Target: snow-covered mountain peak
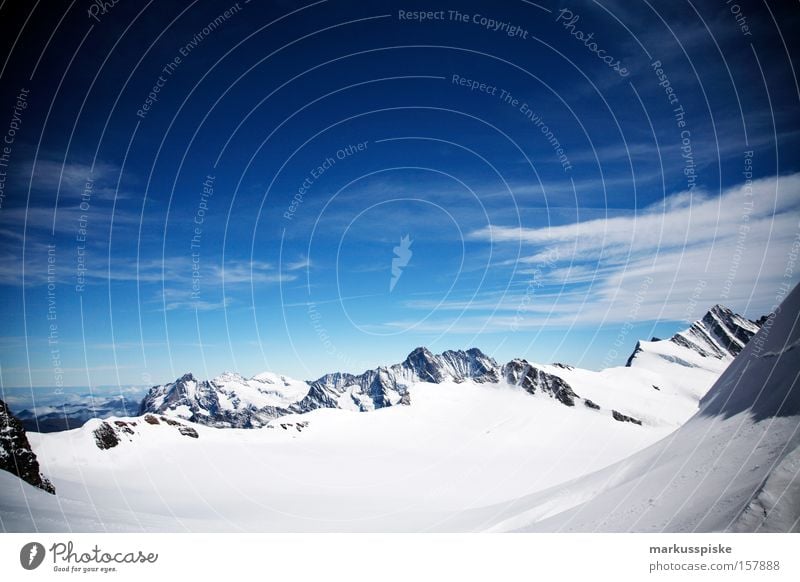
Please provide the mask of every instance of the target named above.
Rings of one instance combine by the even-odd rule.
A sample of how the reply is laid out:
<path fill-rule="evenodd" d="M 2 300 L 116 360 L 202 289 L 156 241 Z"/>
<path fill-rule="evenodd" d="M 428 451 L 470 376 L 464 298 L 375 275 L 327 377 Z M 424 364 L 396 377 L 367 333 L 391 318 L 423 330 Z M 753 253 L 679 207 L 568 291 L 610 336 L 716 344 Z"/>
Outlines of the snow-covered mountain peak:
<path fill-rule="evenodd" d="M 501 373 L 503 378 L 510 384 L 519 386 L 531 394 L 535 394 L 540 391 L 545 393 L 567 406 L 574 406 L 578 397 L 567 382 L 558 376 L 546 372 L 532 365 L 524 359 L 514 359 L 502 367 Z"/>
<path fill-rule="evenodd" d="M 413 350 L 402 364 L 390 367 L 393 371 L 401 368 L 405 376 L 423 382 L 440 383 L 446 380 L 460 382 L 470 379 L 480 382 L 486 381 L 497 382 L 498 378 L 497 372 L 498 366 L 497 362 L 477 348 L 471 348 L 465 351 L 461 350 L 447 350 L 440 354 L 434 354 L 424 347 L 420 347 Z"/>
<path fill-rule="evenodd" d="M 418 347 L 410 353 L 406 359 L 402 364 L 403 367 L 413 372 L 423 381 L 429 381 L 435 383 L 441 382 L 442 379 L 440 367 L 436 357 L 426 347 Z"/>
<path fill-rule="evenodd" d="M 288 386 L 298 381 L 283 375 L 271 372 L 263 372 L 253 377 L 251 380 L 262 382 L 268 384 Z"/>
<path fill-rule="evenodd" d="M 763 318 L 756 322 L 751 321 L 735 313 L 725 306 L 718 304 L 712 307 L 702 318 L 692 323 L 690 327 L 677 333 L 667 340 L 654 338 L 650 341 L 638 341 L 625 366 L 643 365 L 648 366 L 653 358 L 660 358 L 689 367 L 708 367 L 720 372 L 743 348 L 758 331 L 765 320 Z M 708 358 L 722 361 L 723 368 L 712 362 L 703 361 Z M 676 350 L 675 346 L 686 349 Z"/>
<path fill-rule="evenodd" d="M 413 362 L 421 359 L 431 361 L 434 359 L 434 355 L 428 348 L 424 346 L 420 346 L 411 351 L 404 362 L 409 364 Z"/>
<path fill-rule="evenodd" d="M 699 320 L 693 323 L 690 328 L 676 334 L 669 340 L 675 343 L 696 350 L 700 355 L 722 359 L 728 359 L 734 357 L 740 353 L 744 346 L 759 330 L 759 325 L 733 312 L 726 307 L 718 304 L 713 307 Z"/>
<path fill-rule="evenodd" d="M 217 383 L 223 383 L 233 381 L 247 381 L 241 374 L 234 372 L 230 371 L 226 371 L 213 379 L 212 382 Z"/>
<path fill-rule="evenodd" d="M 289 407 L 308 394 L 308 384 L 281 376 L 274 376 L 263 374 L 256 378 L 248 379 L 237 373 L 227 372 L 211 380 L 198 381 L 190 372 L 173 382 L 151 388 L 141 403 L 139 414 L 152 413 L 164 414 L 216 427 L 238 427 L 249 428 L 262 426 L 272 419 L 290 413 Z"/>

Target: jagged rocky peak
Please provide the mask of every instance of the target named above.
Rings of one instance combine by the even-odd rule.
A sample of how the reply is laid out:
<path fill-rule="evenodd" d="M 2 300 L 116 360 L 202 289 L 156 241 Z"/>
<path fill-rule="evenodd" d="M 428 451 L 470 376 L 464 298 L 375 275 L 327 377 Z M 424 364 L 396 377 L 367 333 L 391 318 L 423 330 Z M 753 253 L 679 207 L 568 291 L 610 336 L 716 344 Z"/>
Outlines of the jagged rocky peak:
<path fill-rule="evenodd" d="M 190 371 L 179 378 L 175 382 L 151 388 L 144 398 L 140 406 L 139 415 L 149 412 L 160 412 L 168 410 L 180 410 L 181 416 L 191 421 L 198 410 L 210 411 L 219 409 L 219 401 L 217 392 L 208 381 L 198 382 Z"/>
<path fill-rule="evenodd" d="M 479 382 L 497 382 L 499 379 L 497 371 L 498 365 L 496 361 L 477 348 L 471 348 L 465 351 L 459 350 L 448 350 L 438 355 L 432 353 L 426 348 L 420 347 L 413 350 L 401 365 L 415 380 L 424 382 L 439 383 L 449 380 L 459 382 L 469 379 Z"/>
<path fill-rule="evenodd" d="M 55 494 L 55 489 L 51 482 L 41 474 L 38 460 L 29 443 L 26 432 L 20 420 L 13 415 L 4 401 L 0 400 L 0 470 L 4 470 L 16 475 L 28 483 L 49 493 Z"/>
<path fill-rule="evenodd" d="M 263 426 L 272 419 L 291 413 L 290 406 L 305 396 L 309 390 L 308 384 L 279 376 L 264 374 L 248 379 L 236 373 L 227 372 L 211 380 L 198 381 L 191 373 L 185 374 L 174 382 L 151 388 L 143 400 L 139 410 L 140 416 L 147 413 L 164 414 L 210 426 L 249 428 Z"/>
<path fill-rule="evenodd" d="M 470 378 L 479 382 L 495 382 L 499 381 L 498 364 L 494 359 L 487 355 L 477 348 L 472 348 L 464 352 L 459 351 L 457 352 L 447 351 L 442 354 L 444 358 L 451 359 L 462 364 L 461 369 L 454 365 L 454 367 L 460 374 L 464 378 Z"/>
<path fill-rule="evenodd" d="M 579 398 L 568 383 L 558 376 L 546 372 L 534 366 L 523 359 L 514 359 L 502 367 L 502 377 L 510 384 L 519 386 L 531 394 L 542 392 L 554 398 L 566 406 L 575 406 L 575 400 Z"/>
<path fill-rule="evenodd" d="M 424 347 L 418 347 L 410 353 L 403 363 L 403 367 L 411 371 L 422 381 L 426 381 L 434 383 L 440 383 L 444 379 L 437 357 Z"/>
<path fill-rule="evenodd" d="M 141 409 L 147 401 L 159 401 L 174 400 L 183 397 L 187 397 L 196 388 L 197 382 L 192 373 L 187 372 L 173 382 L 163 385 L 153 386 L 145 397 L 142 404 Z"/>
<path fill-rule="evenodd" d="M 631 367 L 633 362 L 639 353 L 643 352 L 641 341 L 637 341 L 635 345 L 634 349 L 631 354 L 628 358 L 625 365 L 627 367 Z M 660 340 L 652 340 L 653 342 L 658 341 L 662 341 Z"/>
<path fill-rule="evenodd" d="M 461 382 L 468 380 L 479 382 L 498 382 L 500 378 L 498 363 L 475 347 L 468 350 L 448 350 L 440 354 L 435 354 L 425 347 L 418 347 L 411 352 L 403 362 L 387 367 L 379 367 L 357 375 L 342 373 L 328 374 L 311 383 L 308 393 L 302 400 L 291 407 L 293 412 L 302 413 L 318 408 L 342 408 L 366 411 L 398 405 L 410 405 L 412 400 L 408 387 L 416 382 L 439 383 L 448 381 Z"/>
<path fill-rule="evenodd" d="M 689 329 L 676 334 L 669 340 L 674 343 L 692 349 L 705 356 L 718 358 L 735 357 L 758 331 L 761 326 L 757 323 L 749 320 L 733 312 L 724 306 L 718 304 L 713 307 L 698 321 L 694 322 Z"/>
<path fill-rule="evenodd" d="M 730 360 L 739 354 L 743 348 L 759 330 L 766 320 L 766 316 L 756 321 L 751 321 L 735 313 L 725 306 L 716 304 L 702 318 L 694 322 L 689 328 L 677 333 L 667 340 L 668 345 L 676 345 L 687 349 L 704 358 L 714 358 L 722 360 Z M 665 345 L 657 337 L 649 341 L 638 341 L 626 364 L 629 368 L 642 352 L 658 350 L 657 346 Z M 673 361 L 681 361 L 676 355 L 671 355 Z"/>

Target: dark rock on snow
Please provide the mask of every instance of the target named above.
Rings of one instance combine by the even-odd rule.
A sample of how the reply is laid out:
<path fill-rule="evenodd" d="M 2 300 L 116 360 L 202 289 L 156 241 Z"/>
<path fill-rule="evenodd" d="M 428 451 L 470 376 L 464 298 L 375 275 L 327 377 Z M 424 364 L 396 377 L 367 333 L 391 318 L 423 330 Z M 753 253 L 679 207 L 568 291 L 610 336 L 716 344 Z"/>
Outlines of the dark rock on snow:
<path fill-rule="evenodd" d="M 38 460 L 29 443 L 26 432 L 21 421 L 12 414 L 5 402 L 0 399 L 0 470 L 5 470 L 19 477 L 28 483 L 54 495 L 55 489 L 51 482 L 41 474 Z"/>
<path fill-rule="evenodd" d="M 638 425 L 642 426 L 642 421 L 630 416 L 621 413 L 615 410 L 612 410 L 612 417 L 616 420 L 622 422 L 629 422 Z"/>

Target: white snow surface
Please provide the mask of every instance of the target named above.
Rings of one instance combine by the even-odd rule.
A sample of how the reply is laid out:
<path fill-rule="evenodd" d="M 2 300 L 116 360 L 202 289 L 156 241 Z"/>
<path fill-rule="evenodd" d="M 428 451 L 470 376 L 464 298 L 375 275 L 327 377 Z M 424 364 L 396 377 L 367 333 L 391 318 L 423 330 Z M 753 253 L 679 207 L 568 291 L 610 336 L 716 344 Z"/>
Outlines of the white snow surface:
<path fill-rule="evenodd" d="M 532 395 L 509 385 L 467 383 L 418 384 L 411 386 L 412 406 L 395 406 L 365 413 L 323 408 L 302 415 L 284 416 L 259 429 L 218 429 L 180 421 L 198 432 L 198 439 L 186 437 L 164 422 L 151 426 L 141 418 L 121 420 L 138 423 L 116 448 L 99 450 L 91 433 L 101 422 L 95 419 L 79 429 L 58 433 L 28 434 L 44 472 L 55 484 L 58 496 L 42 495 L 34 488 L 4 481 L 0 501 L 3 529 L 15 531 L 187 531 L 407 531 L 452 530 L 449 520 L 464 510 L 494 504 L 561 483 L 624 458 L 670 432 L 668 427 L 642 427 L 613 420 L 608 410 L 595 411 L 584 406 L 568 407 L 543 394 Z"/>
<path fill-rule="evenodd" d="M 633 360 L 630 367 L 615 367 L 597 371 L 575 368 L 562 368 L 555 365 L 540 366 L 544 371 L 560 376 L 583 398 L 587 398 L 605 409 L 613 409 L 649 424 L 677 428 L 697 412 L 699 401 L 733 359 L 729 357 L 721 359 L 704 357 L 696 352 L 668 341 L 639 342 L 640 351 Z"/>
<path fill-rule="evenodd" d="M 262 373 L 248 379 L 236 373 L 227 372 L 211 380 L 213 384 L 218 387 L 218 391 L 224 395 L 225 405 L 231 409 L 235 409 L 238 401 L 247 403 L 259 408 L 270 406 L 284 408 L 300 400 L 307 394 L 309 387 L 306 382 L 292 379 L 285 376 L 269 372 Z M 219 404 L 223 403 L 222 396 Z"/>
<path fill-rule="evenodd" d="M 566 380 L 581 398 L 571 408 L 542 392 L 532 394 L 506 383 L 457 382 L 413 383 L 409 388 L 411 404 L 364 411 L 325 408 L 279 418 L 258 429 L 214 428 L 181 420 L 182 427 L 135 418 L 106 419 L 111 426 L 124 421 L 133 434 L 117 430 L 121 443 L 104 451 L 96 446 L 93 432 L 102 422 L 94 419 L 79 429 L 49 434 L 28 433 L 31 445 L 58 493 L 53 497 L 6 473 L 0 473 L 0 529 L 7 531 L 647 531 L 789 530 L 798 528 L 798 462 L 797 328 L 798 294 L 795 289 L 780 315 L 750 343 L 720 378 L 732 358 L 708 357 L 669 341 L 642 342 L 632 365 L 595 372 L 552 365 L 539 367 Z M 247 380 L 233 373 L 215 379 L 235 407 L 235 399 L 269 399 L 269 406 L 297 399 L 308 385 L 268 373 Z M 642 426 L 612 419 L 612 409 L 641 420 Z M 590 399 L 602 409 L 587 408 L 583 399 Z M 198 439 L 181 433 L 194 428 Z"/>
<path fill-rule="evenodd" d="M 800 531 L 800 390 L 797 346 L 800 341 L 800 286 L 783 303 L 780 313 L 751 340 L 702 401 L 700 411 L 673 434 L 629 458 L 597 472 L 494 508 L 481 510 L 493 530 L 554 531 Z"/>

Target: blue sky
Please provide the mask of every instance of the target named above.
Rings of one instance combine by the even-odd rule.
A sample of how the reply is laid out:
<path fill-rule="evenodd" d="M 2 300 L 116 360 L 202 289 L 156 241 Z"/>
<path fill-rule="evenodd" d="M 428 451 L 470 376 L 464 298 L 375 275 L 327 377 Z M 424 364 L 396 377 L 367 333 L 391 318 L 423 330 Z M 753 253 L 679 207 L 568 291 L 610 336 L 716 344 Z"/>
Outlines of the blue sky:
<path fill-rule="evenodd" d="M 0 131 L 13 134 L 4 174 L 0 219 L 1 375 L 3 386 L 146 385 L 169 381 L 189 370 L 206 378 L 231 369 L 249 375 L 269 369 L 305 379 L 333 370 L 355 371 L 400 360 L 418 344 L 437 350 L 478 346 L 502 361 L 519 355 L 538 362 L 561 361 L 593 368 L 622 364 L 638 338 L 669 335 L 719 301 L 754 319 L 772 309 L 784 286 L 798 281 L 791 257 L 799 231 L 798 86 L 791 63 L 797 59 L 797 11 L 742 2 L 743 22 L 722 2 L 459 3 L 460 19 L 448 5 L 418 2 L 121 3 L 91 18 L 85 7 L 52 8 L 3 5 L 4 53 Z M 423 22 L 408 15 L 419 9 L 434 13 Z"/>

